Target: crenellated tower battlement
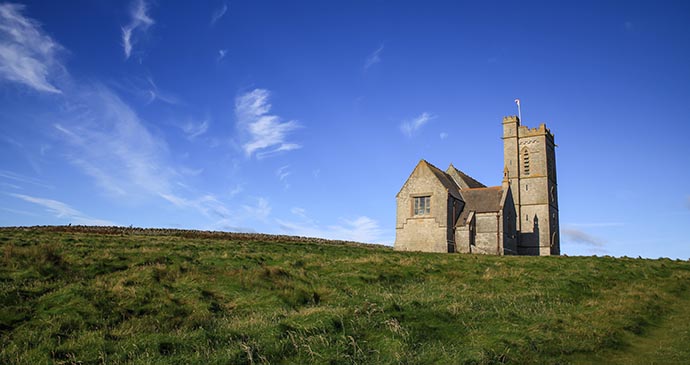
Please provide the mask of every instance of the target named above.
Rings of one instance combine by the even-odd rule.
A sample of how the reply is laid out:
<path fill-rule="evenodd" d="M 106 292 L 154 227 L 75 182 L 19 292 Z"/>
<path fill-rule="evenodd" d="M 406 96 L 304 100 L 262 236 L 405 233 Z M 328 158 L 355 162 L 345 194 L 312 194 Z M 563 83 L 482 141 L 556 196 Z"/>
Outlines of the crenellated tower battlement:
<path fill-rule="evenodd" d="M 521 254 L 536 255 L 560 255 L 560 247 L 558 215 L 557 182 L 555 162 L 555 149 L 554 136 L 543 122 L 536 129 L 521 125 L 518 116 L 505 116 L 503 120 L 503 130 L 505 174 L 510 184 L 517 215 L 518 249 Z"/>

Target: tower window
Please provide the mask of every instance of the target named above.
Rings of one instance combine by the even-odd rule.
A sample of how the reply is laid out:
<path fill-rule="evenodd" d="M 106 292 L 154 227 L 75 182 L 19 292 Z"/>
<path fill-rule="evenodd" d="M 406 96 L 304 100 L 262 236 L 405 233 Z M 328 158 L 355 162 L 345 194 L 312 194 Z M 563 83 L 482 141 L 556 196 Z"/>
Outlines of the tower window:
<path fill-rule="evenodd" d="M 430 214 L 430 196 L 423 196 L 419 197 L 414 197 L 414 209 L 413 211 L 415 216 L 428 215 Z"/>
<path fill-rule="evenodd" d="M 529 151 L 525 148 L 522 153 L 523 167 L 523 174 L 525 175 L 529 175 L 530 173 L 530 168 Z"/>

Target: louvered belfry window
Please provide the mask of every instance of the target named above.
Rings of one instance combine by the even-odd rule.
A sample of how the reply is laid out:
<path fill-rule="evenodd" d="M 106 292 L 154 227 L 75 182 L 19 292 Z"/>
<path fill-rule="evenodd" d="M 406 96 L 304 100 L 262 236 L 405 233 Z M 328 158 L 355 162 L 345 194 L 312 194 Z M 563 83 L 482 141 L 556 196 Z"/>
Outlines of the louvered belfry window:
<path fill-rule="evenodd" d="M 530 164 L 529 151 L 526 149 L 524 149 L 522 153 L 523 163 L 523 174 L 525 175 L 529 175 L 530 173 Z"/>

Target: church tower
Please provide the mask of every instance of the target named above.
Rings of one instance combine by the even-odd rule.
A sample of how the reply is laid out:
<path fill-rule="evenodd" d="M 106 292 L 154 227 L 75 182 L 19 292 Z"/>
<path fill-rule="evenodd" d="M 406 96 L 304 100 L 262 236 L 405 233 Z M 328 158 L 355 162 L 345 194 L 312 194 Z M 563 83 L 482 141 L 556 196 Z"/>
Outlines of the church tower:
<path fill-rule="evenodd" d="M 520 119 L 516 116 L 503 117 L 504 162 L 507 178 L 510 184 L 517 216 L 516 222 L 518 234 L 518 255 L 560 255 L 559 223 L 554 136 L 544 124 L 532 129 L 520 125 Z"/>

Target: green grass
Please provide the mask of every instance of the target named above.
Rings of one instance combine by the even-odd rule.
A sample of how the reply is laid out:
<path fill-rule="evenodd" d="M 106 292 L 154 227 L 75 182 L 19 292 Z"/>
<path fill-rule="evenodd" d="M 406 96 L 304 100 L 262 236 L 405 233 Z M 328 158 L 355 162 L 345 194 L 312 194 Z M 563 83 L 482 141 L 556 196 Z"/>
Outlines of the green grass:
<path fill-rule="evenodd" d="M 646 357 L 625 354 L 647 354 L 662 363 L 689 363 L 690 262 L 601 257 L 501 257 L 397 252 L 384 247 L 286 237 L 222 234 L 182 231 L 108 230 L 65 228 L 0 229 L 0 363 L 44 364 L 51 363 L 117 364 L 122 363 L 170 364 L 175 363 L 231 364 L 276 363 L 361 364 L 366 363 L 511 364 L 633 363 Z M 655 343 L 663 343 L 663 350 L 654 350 Z"/>

